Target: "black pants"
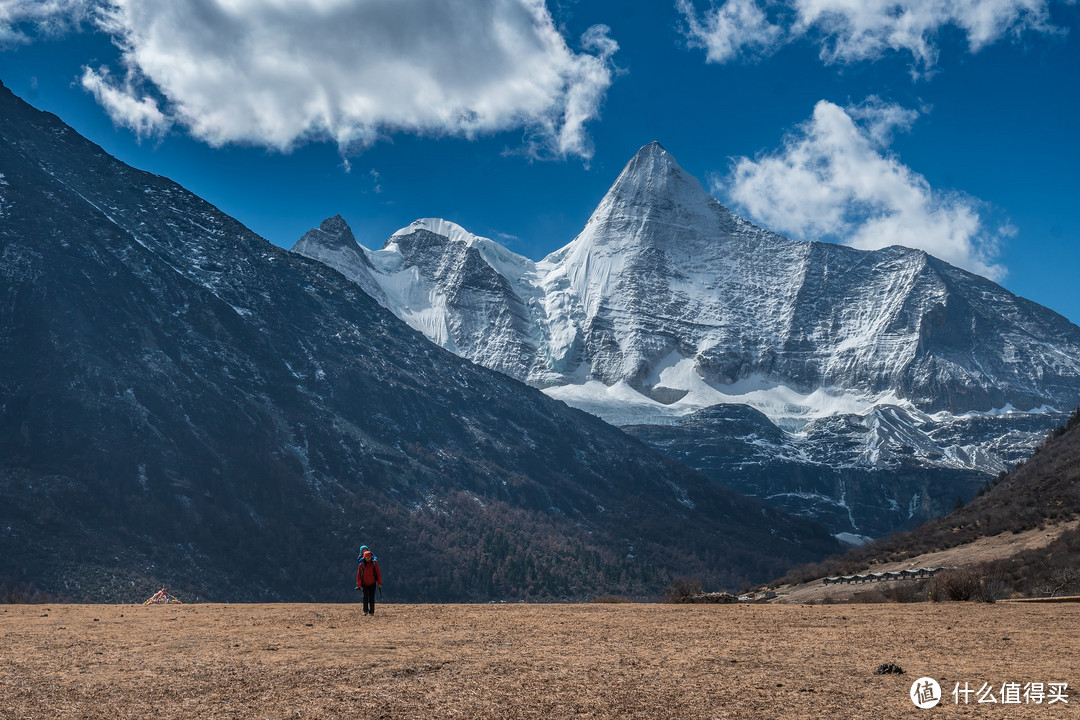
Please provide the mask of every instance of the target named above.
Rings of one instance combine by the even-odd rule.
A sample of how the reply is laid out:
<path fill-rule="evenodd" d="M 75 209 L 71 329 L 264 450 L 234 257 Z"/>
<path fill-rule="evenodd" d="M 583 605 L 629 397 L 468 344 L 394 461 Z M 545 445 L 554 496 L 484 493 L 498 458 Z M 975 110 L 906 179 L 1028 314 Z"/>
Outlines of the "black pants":
<path fill-rule="evenodd" d="M 362 586 L 363 596 L 363 608 L 364 612 L 374 614 L 375 610 L 375 602 L 376 584 Z"/>

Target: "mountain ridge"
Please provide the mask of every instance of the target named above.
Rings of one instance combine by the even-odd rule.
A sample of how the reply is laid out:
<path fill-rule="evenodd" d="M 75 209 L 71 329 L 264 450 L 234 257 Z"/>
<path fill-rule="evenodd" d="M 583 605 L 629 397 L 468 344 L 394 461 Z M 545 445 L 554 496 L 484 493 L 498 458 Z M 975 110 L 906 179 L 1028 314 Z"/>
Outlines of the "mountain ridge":
<path fill-rule="evenodd" d="M 803 454 L 810 465 L 842 470 L 858 466 L 872 473 L 904 466 L 938 471 L 939 509 L 1030 452 L 1060 417 L 1060 409 L 1080 403 L 1080 329 L 1058 314 L 919 250 L 895 246 L 871 252 L 822 242 L 793 241 L 748 223 L 708 195 L 659 143 L 649 143 L 628 162 L 575 240 L 535 262 L 441 219 L 423 219 L 395 233 L 379 252 L 359 248 L 372 262 L 381 291 L 395 296 L 383 304 L 433 341 L 468 359 L 530 383 L 556 398 L 649 439 L 654 446 L 702 471 L 692 451 L 674 450 L 694 434 L 727 432 L 710 421 L 707 428 L 678 428 L 697 411 L 720 404 L 749 404 L 787 434 L 774 459 L 789 470 L 786 458 Z M 834 531 L 884 533 L 914 519 L 901 508 L 928 500 L 921 481 L 897 498 L 880 492 L 863 518 Z M 710 477 L 740 487 L 738 474 L 709 465 Z M 740 443 L 742 457 L 759 455 L 751 440 Z M 828 490 L 829 502 L 842 504 L 843 490 Z M 808 492 L 796 484 L 788 489 L 791 498 Z M 840 488 L 835 479 L 816 478 L 825 487 Z M 766 474 L 781 467 L 758 463 Z M 892 512 L 893 525 L 880 524 Z"/>
<path fill-rule="evenodd" d="M 1079 397 L 1080 363 L 1071 351 L 1040 358 L 1041 387 L 1010 358 L 962 360 L 960 349 L 995 357 L 985 346 L 971 346 L 988 334 L 1003 333 L 1026 348 L 1054 336 L 1070 350 L 1080 349 L 1080 329 L 1058 314 L 918 250 L 895 246 L 873 252 L 820 242 L 793 241 L 750 224 L 708 195 L 657 142 L 640 149 L 620 174 L 576 239 L 539 261 L 529 260 L 444 220 L 421 220 L 395 233 L 379 252 L 392 251 L 402 238 L 423 229 L 445 239 L 445 244 L 485 249 L 480 255 L 526 306 L 533 301 L 530 334 L 542 336 L 535 365 L 523 379 L 539 387 L 567 384 L 582 374 L 610 386 L 623 381 L 647 395 L 653 386 L 663 387 L 668 355 L 692 362 L 694 372 L 717 389 L 755 378 L 784 383 L 804 395 L 820 389 L 857 392 L 869 397 L 892 394 L 925 412 L 990 411 L 1008 405 L 1025 411 L 1055 402 L 1065 408 Z M 448 336 L 466 357 L 485 365 L 499 362 Z M 483 318 L 460 313 L 463 327 L 475 333 Z M 430 268 L 420 273 L 437 296 L 440 284 Z M 776 300 L 739 307 L 756 293 Z M 561 367 L 549 359 L 576 355 L 580 355 Z M 756 323 L 772 334 L 750 333 Z M 419 261 L 415 252 L 401 266 Z"/>
<path fill-rule="evenodd" d="M 656 593 L 642 573 L 643 562 L 664 572 L 701 574 L 724 586 L 836 547 L 823 529 L 722 488 L 604 424 L 502 374 L 486 370 L 428 343 L 341 274 L 316 261 L 278 248 L 172 181 L 131 168 L 0 86 L 0 206 L 0 479 L 0 586 L 79 600 L 138 602 L 160 582 L 193 598 L 224 600 L 348 599 L 356 549 L 362 541 L 378 549 L 396 598 L 422 600 L 581 598 L 599 592 Z M 323 240 L 347 237 L 336 220 L 322 229 Z"/>

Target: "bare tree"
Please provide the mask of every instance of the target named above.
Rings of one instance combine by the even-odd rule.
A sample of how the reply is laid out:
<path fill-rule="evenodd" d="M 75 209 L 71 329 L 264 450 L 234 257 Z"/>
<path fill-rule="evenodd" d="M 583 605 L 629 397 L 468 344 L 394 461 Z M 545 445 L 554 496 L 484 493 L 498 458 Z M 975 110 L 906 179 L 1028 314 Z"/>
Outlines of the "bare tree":
<path fill-rule="evenodd" d="M 1038 588 L 1038 592 L 1050 597 L 1055 597 L 1073 591 L 1080 586 L 1080 568 L 1074 567 L 1069 568 L 1060 568 L 1054 571 L 1047 576 L 1043 584 Z"/>

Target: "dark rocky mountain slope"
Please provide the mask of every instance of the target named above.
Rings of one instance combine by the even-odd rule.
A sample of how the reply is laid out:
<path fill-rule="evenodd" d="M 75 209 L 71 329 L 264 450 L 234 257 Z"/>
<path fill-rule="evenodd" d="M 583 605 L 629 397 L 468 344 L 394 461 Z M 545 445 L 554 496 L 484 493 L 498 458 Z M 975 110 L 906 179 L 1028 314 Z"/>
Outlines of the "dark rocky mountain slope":
<path fill-rule="evenodd" d="M 387 578 L 387 598 L 425 600 L 581 597 L 600 591 L 656 596 L 672 575 L 692 575 L 718 587 L 775 574 L 792 562 L 822 557 L 837 547 L 823 529 L 726 490 L 594 418 L 430 344 L 338 273 L 274 246 L 171 180 L 129 168 L 52 116 L 38 111 L 0 88 L 0 591 L 94 600 L 139 600 L 165 582 L 182 597 L 224 600 L 342 600 L 352 596 L 355 551 L 363 541 L 377 549 Z"/>

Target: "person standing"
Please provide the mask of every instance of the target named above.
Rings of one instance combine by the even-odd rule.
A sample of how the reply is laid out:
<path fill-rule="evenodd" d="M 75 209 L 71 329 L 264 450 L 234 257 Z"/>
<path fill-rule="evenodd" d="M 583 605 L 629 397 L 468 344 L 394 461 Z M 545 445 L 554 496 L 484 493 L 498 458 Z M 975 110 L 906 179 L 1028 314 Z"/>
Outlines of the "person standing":
<path fill-rule="evenodd" d="M 367 545 L 360 547 L 360 554 L 358 558 L 358 568 L 356 582 L 357 589 L 363 589 L 363 615 L 375 615 L 375 595 L 376 587 L 381 588 L 382 583 L 381 574 L 377 559 Z"/>

